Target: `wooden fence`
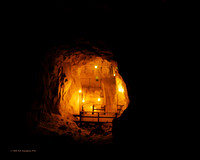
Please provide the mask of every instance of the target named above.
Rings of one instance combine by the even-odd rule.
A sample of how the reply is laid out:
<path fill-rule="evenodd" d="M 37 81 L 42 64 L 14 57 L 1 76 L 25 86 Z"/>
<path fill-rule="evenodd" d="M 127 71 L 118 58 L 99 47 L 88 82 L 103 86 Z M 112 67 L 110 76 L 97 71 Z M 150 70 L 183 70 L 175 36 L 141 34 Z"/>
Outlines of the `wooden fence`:
<path fill-rule="evenodd" d="M 79 120 L 76 120 L 75 122 L 80 124 L 80 128 L 82 125 L 82 123 L 94 123 L 96 124 L 108 122 L 106 123 L 112 123 L 112 121 L 113 119 L 118 117 L 118 113 L 114 112 L 88 112 L 82 111 L 81 110 L 80 115 L 74 115 L 75 117 L 79 117 Z"/>

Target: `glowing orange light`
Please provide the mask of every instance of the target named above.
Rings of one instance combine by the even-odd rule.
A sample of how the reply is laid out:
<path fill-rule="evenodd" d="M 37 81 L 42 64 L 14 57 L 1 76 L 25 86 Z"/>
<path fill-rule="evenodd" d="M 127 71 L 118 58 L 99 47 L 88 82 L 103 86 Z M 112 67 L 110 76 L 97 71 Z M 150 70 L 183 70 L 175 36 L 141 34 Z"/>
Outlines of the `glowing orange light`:
<path fill-rule="evenodd" d="M 114 77 L 116 75 L 114 72 Z"/>
<path fill-rule="evenodd" d="M 82 90 L 79 90 L 79 93 L 82 93 Z"/>
<path fill-rule="evenodd" d="M 85 101 L 83 98 L 82 102 L 84 103 Z"/>
<path fill-rule="evenodd" d="M 123 87 L 120 85 L 118 89 L 118 91 L 123 93 L 124 91 Z"/>
<path fill-rule="evenodd" d="M 94 66 L 96 70 L 98 67 L 97 65 Z"/>
<path fill-rule="evenodd" d="M 98 101 L 100 101 L 100 98 L 98 98 Z"/>

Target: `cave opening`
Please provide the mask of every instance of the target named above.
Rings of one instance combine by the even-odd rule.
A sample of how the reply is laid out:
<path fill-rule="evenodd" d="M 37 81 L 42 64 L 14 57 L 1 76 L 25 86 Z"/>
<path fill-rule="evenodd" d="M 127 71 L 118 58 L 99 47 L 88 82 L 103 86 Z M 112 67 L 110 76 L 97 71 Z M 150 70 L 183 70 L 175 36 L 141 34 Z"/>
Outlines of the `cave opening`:
<path fill-rule="evenodd" d="M 128 106 L 129 100 L 127 92 L 125 83 L 120 75 L 118 71 L 117 63 L 114 61 L 109 61 L 101 57 L 97 56 L 93 56 L 87 60 L 84 60 L 78 63 L 65 63 L 63 69 L 64 74 L 66 79 L 62 84 L 61 89 L 61 98 L 59 111 L 61 115 L 66 116 L 66 113 L 70 113 L 75 117 L 75 121 L 80 125 L 85 122 L 89 123 L 101 123 L 106 122 L 111 123 L 115 117 L 119 117 Z"/>
<path fill-rule="evenodd" d="M 118 64 L 114 57 L 113 53 L 109 50 L 103 47 L 100 47 L 88 41 L 80 40 L 72 45 L 62 45 L 50 49 L 44 57 L 42 64 L 42 69 L 39 75 L 39 79 L 37 91 L 38 96 L 36 100 L 33 104 L 32 109 L 28 114 L 28 125 L 37 135 L 64 135 L 71 139 L 69 143 L 113 143 L 112 136 L 112 132 L 113 120 L 120 117 L 129 105 L 129 98 L 126 84 L 119 72 Z"/>

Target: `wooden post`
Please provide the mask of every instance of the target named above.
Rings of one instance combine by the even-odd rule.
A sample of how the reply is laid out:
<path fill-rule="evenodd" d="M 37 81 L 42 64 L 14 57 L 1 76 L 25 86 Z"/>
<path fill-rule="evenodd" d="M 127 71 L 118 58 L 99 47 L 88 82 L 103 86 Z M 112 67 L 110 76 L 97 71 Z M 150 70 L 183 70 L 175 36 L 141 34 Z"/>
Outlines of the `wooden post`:
<path fill-rule="evenodd" d="M 93 109 L 92 114 L 94 114 L 94 103 L 93 105 Z"/>
<path fill-rule="evenodd" d="M 98 113 L 98 124 L 99 122 L 99 111 Z"/>
<path fill-rule="evenodd" d="M 80 112 L 80 127 L 82 127 L 82 112 Z"/>

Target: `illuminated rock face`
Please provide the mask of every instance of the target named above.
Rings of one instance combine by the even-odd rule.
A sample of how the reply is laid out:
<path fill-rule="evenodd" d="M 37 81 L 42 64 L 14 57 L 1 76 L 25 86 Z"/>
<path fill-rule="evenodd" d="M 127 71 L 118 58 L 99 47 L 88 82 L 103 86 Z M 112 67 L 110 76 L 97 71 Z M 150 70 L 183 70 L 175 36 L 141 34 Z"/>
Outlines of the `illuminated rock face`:
<path fill-rule="evenodd" d="M 73 114 L 79 114 L 81 110 L 88 111 L 92 111 L 92 106 L 98 107 L 100 108 L 105 106 L 105 112 L 115 112 L 119 111 L 117 105 L 123 105 L 121 109 L 121 113 L 126 109 L 129 103 L 129 100 L 125 83 L 120 75 L 118 71 L 117 62 L 111 59 L 113 55 L 110 51 L 100 50 L 102 49 L 92 45 L 88 42 L 83 42 L 87 45 L 86 50 L 84 47 L 62 47 L 52 50 L 46 59 L 45 68 L 45 74 L 43 78 L 44 86 L 44 107 L 49 111 L 54 113 L 58 113 L 65 117 L 72 117 Z M 80 44 L 76 44 L 79 46 Z"/>

